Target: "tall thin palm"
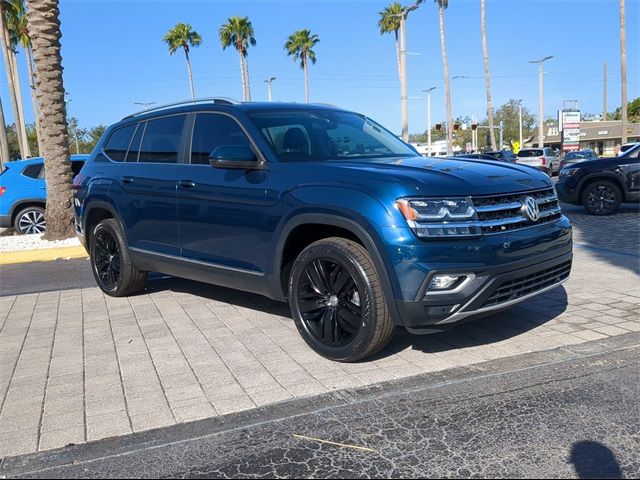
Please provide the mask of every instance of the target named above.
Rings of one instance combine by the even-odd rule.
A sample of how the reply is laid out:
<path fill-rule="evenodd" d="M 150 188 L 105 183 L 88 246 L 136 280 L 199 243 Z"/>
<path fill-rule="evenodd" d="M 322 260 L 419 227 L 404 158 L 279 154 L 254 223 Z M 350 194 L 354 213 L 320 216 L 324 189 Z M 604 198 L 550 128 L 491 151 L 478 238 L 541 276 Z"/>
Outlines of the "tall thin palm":
<path fill-rule="evenodd" d="M 26 158 L 30 156 L 23 110 L 19 76 L 14 42 L 15 38 L 11 31 L 16 22 L 15 17 L 19 14 L 16 10 L 15 5 L 7 0 L 0 0 L 0 43 L 2 47 L 5 69 L 7 76 L 12 109 L 17 132 L 18 142 L 22 158 Z"/>
<path fill-rule="evenodd" d="M 444 10 L 448 7 L 448 0 L 434 0 L 438 6 L 442 55 L 444 71 L 445 89 L 445 102 L 447 118 L 447 154 L 452 155 L 453 133 L 453 129 L 452 114 L 451 101 L 450 82 L 448 62 L 446 49 L 445 38 Z"/>
<path fill-rule="evenodd" d="M 199 46 L 202 42 L 202 38 L 196 31 L 192 29 L 191 25 L 179 22 L 163 37 L 164 42 L 168 45 L 170 55 L 173 55 L 178 49 L 182 48 L 185 54 L 189 82 L 192 98 L 196 99 L 192 71 L 189 53 L 190 53 L 190 48 Z"/>
<path fill-rule="evenodd" d="M 390 33 L 394 33 L 398 75 L 401 76 L 401 67 L 399 37 L 399 31 L 401 23 L 401 17 L 403 9 L 402 5 L 398 2 L 394 2 L 389 5 L 379 13 L 378 27 L 381 35 Z"/>
<path fill-rule="evenodd" d="M 627 143 L 627 127 L 628 121 L 627 112 L 628 108 L 627 91 L 627 66 L 626 43 L 626 21 L 625 0 L 619 0 L 620 32 L 620 46 L 621 68 L 621 127 L 622 135 L 621 140 L 622 144 Z"/>
<path fill-rule="evenodd" d="M 45 157 L 45 177 L 47 185 L 47 197 L 46 214 L 47 230 L 44 237 L 49 240 L 68 238 L 74 235 L 74 223 L 72 184 L 72 172 L 69 154 L 68 134 L 60 49 L 61 35 L 58 0 L 28 0 L 28 31 L 32 44 L 35 67 L 37 100 L 41 110 L 43 150 L 41 154 Z"/>
<path fill-rule="evenodd" d="M 251 101 L 251 95 L 248 64 L 248 47 L 257 45 L 254 36 L 254 30 L 251 22 L 248 17 L 241 17 L 235 16 L 228 18 L 227 22 L 220 27 L 219 31 L 219 35 L 223 50 L 231 46 L 237 50 L 240 59 L 241 77 L 243 88 L 243 97 L 244 101 Z"/>
<path fill-rule="evenodd" d="M 25 53 L 26 61 L 28 67 L 29 81 L 32 103 L 35 119 L 35 127 L 38 146 L 38 150 L 41 151 L 42 146 L 39 111 L 36 98 L 34 74 L 33 62 L 31 50 L 31 40 L 28 33 L 27 16 L 23 0 L 7 0 L 12 5 L 16 14 L 12 18 L 12 23 L 9 28 L 12 44 L 22 46 Z"/>
<path fill-rule="evenodd" d="M 485 16 L 485 0 L 480 0 L 481 8 L 481 30 L 483 53 L 484 60 L 485 78 L 487 105 L 487 113 L 492 151 L 496 149 L 496 141 L 494 127 L 494 115 L 492 103 L 489 64 Z"/>
<path fill-rule="evenodd" d="M 293 56 L 294 62 L 300 61 L 300 65 L 304 72 L 305 88 L 305 99 L 308 104 L 309 102 L 308 69 L 308 62 L 315 64 L 317 60 L 315 52 L 313 49 L 320 41 L 317 34 L 312 34 L 308 29 L 297 31 L 289 36 L 284 46 L 288 56 Z"/>
<path fill-rule="evenodd" d="M 0 173 L 3 168 L 3 163 L 9 161 L 9 155 L 8 140 L 6 128 L 6 124 L 2 104 L 1 97 L 0 100 Z"/>

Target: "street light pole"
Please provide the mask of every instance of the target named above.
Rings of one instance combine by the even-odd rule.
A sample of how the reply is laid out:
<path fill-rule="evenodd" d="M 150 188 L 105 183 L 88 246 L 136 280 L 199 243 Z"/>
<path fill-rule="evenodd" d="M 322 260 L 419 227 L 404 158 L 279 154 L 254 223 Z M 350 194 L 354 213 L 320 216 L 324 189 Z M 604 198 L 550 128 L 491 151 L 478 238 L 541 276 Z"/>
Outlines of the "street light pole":
<path fill-rule="evenodd" d="M 431 156 L 432 152 L 431 121 L 431 92 L 437 87 L 432 87 L 424 90 L 421 90 L 427 94 L 427 124 L 428 146 L 428 156 Z"/>
<path fill-rule="evenodd" d="M 554 57 L 552 56 L 547 56 L 542 59 L 538 60 L 531 61 L 528 63 L 534 63 L 538 64 L 539 89 L 538 96 L 539 96 L 538 103 L 538 144 L 539 148 L 544 147 L 544 133 L 543 102 L 543 66 L 544 62 Z"/>
<path fill-rule="evenodd" d="M 522 147 L 523 140 L 522 117 L 522 105 L 520 100 L 519 105 L 519 143 L 521 149 Z"/>
<path fill-rule="evenodd" d="M 408 119 L 408 106 L 407 83 L 406 57 L 407 53 L 406 48 L 406 21 L 408 13 L 417 9 L 423 0 L 417 0 L 414 4 L 403 8 L 401 13 L 399 14 L 400 18 L 400 70 L 401 92 L 402 133 L 402 138 L 405 142 L 409 142 Z"/>
<path fill-rule="evenodd" d="M 277 78 L 275 77 L 271 77 L 263 82 L 267 83 L 268 89 L 268 101 L 271 102 L 272 100 L 272 82 Z"/>

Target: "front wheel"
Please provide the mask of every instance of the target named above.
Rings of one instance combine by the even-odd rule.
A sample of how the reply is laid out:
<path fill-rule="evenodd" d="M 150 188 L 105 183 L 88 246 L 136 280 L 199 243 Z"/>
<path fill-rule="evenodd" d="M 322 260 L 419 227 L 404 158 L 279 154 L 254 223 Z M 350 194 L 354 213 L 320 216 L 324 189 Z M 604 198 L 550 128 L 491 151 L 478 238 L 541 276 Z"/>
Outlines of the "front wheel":
<path fill-rule="evenodd" d="M 384 297 L 379 275 L 366 249 L 352 241 L 341 238 L 328 238 L 316 242 L 304 249 L 294 263 L 289 280 L 288 294 L 292 315 L 299 332 L 310 347 L 321 355 L 332 360 L 347 362 L 357 361 L 377 352 L 386 346 L 393 335 L 394 327 Z"/>
<path fill-rule="evenodd" d="M 613 183 L 605 180 L 600 180 L 592 183 L 586 187 L 582 195 L 582 204 L 588 212 L 594 215 L 608 215 L 617 211 L 622 201 L 622 193 L 619 187 Z"/>
<path fill-rule="evenodd" d="M 125 239 L 117 222 L 113 219 L 106 219 L 97 224 L 92 232 L 89 243 L 89 247 L 92 269 L 96 282 L 101 290 L 108 295 L 116 297 L 126 296 L 141 290 L 144 286 L 146 278 L 146 272 L 139 271 L 131 261 Z"/>

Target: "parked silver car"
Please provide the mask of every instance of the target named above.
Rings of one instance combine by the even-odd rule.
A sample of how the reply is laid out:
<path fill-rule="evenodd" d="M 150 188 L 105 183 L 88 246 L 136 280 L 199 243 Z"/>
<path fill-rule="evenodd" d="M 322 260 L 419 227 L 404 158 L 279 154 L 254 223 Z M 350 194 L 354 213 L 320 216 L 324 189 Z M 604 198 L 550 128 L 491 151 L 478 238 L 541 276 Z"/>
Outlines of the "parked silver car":
<path fill-rule="evenodd" d="M 539 169 L 551 176 L 559 172 L 560 168 L 560 157 L 557 156 L 552 148 L 548 147 L 541 148 L 522 148 L 517 154 L 517 158 L 516 163 L 534 167 Z"/>

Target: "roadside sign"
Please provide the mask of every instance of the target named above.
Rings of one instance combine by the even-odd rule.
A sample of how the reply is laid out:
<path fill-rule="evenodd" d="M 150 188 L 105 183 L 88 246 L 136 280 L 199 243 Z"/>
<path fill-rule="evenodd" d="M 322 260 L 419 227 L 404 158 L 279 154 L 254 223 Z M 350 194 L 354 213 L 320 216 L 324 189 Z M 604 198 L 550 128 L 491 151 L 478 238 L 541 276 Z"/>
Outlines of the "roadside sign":
<path fill-rule="evenodd" d="M 563 110 L 561 113 L 562 137 L 562 150 L 566 152 L 579 150 L 580 134 L 580 111 L 567 111 Z"/>
<path fill-rule="evenodd" d="M 511 142 L 512 148 L 513 153 L 516 154 L 520 151 L 521 147 L 520 142 L 516 140 Z"/>

